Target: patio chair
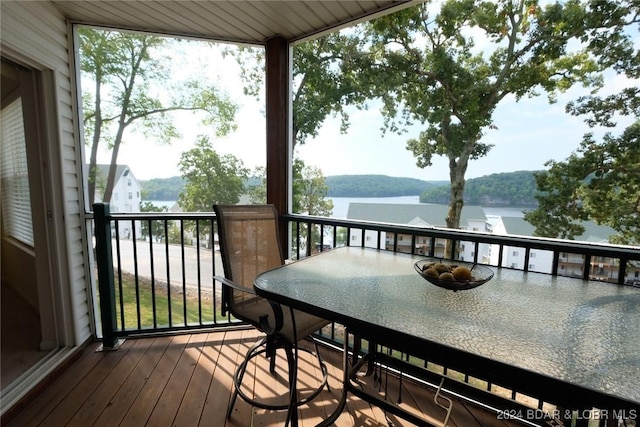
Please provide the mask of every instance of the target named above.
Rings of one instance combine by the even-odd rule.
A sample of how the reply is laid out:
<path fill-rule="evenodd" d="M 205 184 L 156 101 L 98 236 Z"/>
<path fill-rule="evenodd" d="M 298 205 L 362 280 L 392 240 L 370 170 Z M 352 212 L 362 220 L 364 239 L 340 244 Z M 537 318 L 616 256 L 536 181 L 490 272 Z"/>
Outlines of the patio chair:
<path fill-rule="evenodd" d="M 278 227 L 278 213 L 273 205 L 215 205 L 214 210 L 216 215 L 220 248 L 225 277 L 216 276 L 215 280 L 222 282 L 222 315 L 229 313 L 236 318 L 249 323 L 266 334 L 247 353 L 243 361 L 238 367 L 234 376 L 234 391 L 228 408 L 227 419 L 231 416 L 238 395 L 253 406 L 269 410 L 288 410 L 286 424 L 297 425 L 297 408 L 307 403 L 317 396 L 327 384 L 327 369 L 319 354 L 317 343 L 314 341 L 317 360 L 323 376 L 319 383 L 319 387 L 303 399 L 298 400 L 296 383 L 297 378 L 298 351 L 312 352 L 307 348 L 297 346 L 298 342 L 327 325 L 329 321 L 279 304 L 256 295 L 252 284 L 256 275 L 284 264 L 283 252 L 280 246 Z M 246 394 L 241 386 L 245 371 L 250 361 L 261 354 L 265 354 L 270 363 L 270 373 L 275 374 L 276 349 L 284 349 L 288 363 L 289 400 L 288 404 L 274 404 L 258 400 Z"/>

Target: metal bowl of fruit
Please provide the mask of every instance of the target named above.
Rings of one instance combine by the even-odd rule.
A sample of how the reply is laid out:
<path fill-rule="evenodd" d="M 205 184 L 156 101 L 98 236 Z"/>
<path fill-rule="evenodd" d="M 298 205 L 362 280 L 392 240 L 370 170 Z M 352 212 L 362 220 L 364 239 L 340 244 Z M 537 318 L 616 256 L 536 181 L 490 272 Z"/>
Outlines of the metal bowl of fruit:
<path fill-rule="evenodd" d="M 452 260 L 447 260 L 439 258 L 425 258 L 415 263 L 414 266 L 417 272 L 425 279 L 429 282 L 437 286 L 454 291 L 471 289 L 479 286 L 490 280 L 494 274 L 493 270 L 486 266 L 478 264 Z"/>

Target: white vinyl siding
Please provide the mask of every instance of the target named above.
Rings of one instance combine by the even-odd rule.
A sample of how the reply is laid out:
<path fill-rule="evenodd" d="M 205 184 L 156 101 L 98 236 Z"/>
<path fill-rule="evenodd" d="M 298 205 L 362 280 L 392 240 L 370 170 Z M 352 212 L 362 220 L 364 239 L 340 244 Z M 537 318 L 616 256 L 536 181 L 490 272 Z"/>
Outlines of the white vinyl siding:
<path fill-rule="evenodd" d="M 65 332 L 71 335 L 67 340 L 67 345 L 84 343 L 91 335 L 91 326 L 88 313 L 88 290 L 90 279 L 87 275 L 87 253 L 85 241 L 84 207 L 81 195 L 83 190 L 82 178 L 79 172 L 82 158 L 76 136 L 74 97 L 72 88 L 76 80 L 70 64 L 72 52 L 71 44 L 67 34 L 69 27 L 65 19 L 50 2 L 35 2 L 1 1 L 2 55 L 36 70 L 40 70 L 51 85 L 44 94 L 45 102 L 49 103 L 45 119 L 49 127 L 43 137 L 47 147 L 43 147 L 48 156 L 47 178 L 53 187 L 52 194 L 48 195 L 48 207 L 53 216 L 48 224 L 56 230 L 57 240 L 51 250 L 58 262 L 53 264 L 62 287 L 61 292 L 60 310 L 72 311 L 72 327 L 65 327 Z"/>

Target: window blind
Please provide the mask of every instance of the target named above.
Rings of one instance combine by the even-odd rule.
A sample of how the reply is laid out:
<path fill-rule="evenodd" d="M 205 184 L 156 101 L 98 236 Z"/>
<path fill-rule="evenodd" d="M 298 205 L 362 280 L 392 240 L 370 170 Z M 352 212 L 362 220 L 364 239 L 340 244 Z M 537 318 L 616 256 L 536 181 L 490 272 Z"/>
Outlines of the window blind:
<path fill-rule="evenodd" d="M 27 161 L 26 144 L 21 99 L 19 98 L 2 109 L 0 116 L 1 140 L 1 168 L 0 173 L 3 234 L 14 238 L 31 247 L 34 245 L 30 190 L 29 185 Z"/>

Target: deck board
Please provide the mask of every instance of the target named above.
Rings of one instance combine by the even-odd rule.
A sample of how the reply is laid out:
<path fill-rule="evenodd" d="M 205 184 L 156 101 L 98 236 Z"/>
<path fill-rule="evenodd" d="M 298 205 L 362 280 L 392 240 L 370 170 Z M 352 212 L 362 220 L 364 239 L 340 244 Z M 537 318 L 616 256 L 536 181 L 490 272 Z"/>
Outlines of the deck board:
<path fill-rule="evenodd" d="M 243 356 L 259 337 L 256 331 L 249 329 L 126 340 L 118 351 L 96 352 L 97 343 L 84 350 L 77 362 L 57 378 L 7 423 L 5 427 L 38 426 L 177 426 L 283 426 L 287 411 L 269 411 L 252 407 L 238 397 L 231 417 L 227 421 L 226 413 L 232 390 L 232 377 Z M 328 368 L 330 391 L 326 389 L 312 402 L 299 408 L 299 426 L 315 426 L 336 408 L 342 387 L 341 354 L 324 347 L 321 352 Z M 247 380 L 248 390 L 265 399 L 286 399 L 288 373 L 284 354 L 278 352 L 276 376 L 269 374 L 269 360 L 260 356 L 248 369 Z M 410 381 L 398 382 L 394 376 L 383 377 L 381 390 L 386 390 L 388 399 L 395 402 L 402 386 L 402 406 L 428 419 L 442 420 L 445 412 L 433 404 L 433 391 Z M 387 426 L 390 419 L 394 427 L 409 426 L 408 422 L 392 415 L 386 415 L 381 409 L 351 395 L 345 409 L 335 423 L 336 427 L 365 426 Z M 473 405 L 456 400 L 449 427 L 516 426 L 520 423 L 497 420 L 493 413 L 482 410 Z M 313 358 L 306 353 L 301 353 L 298 383 L 302 396 L 317 386 L 320 374 Z M 375 392 L 370 378 L 362 384 L 370 391 Z"/>

